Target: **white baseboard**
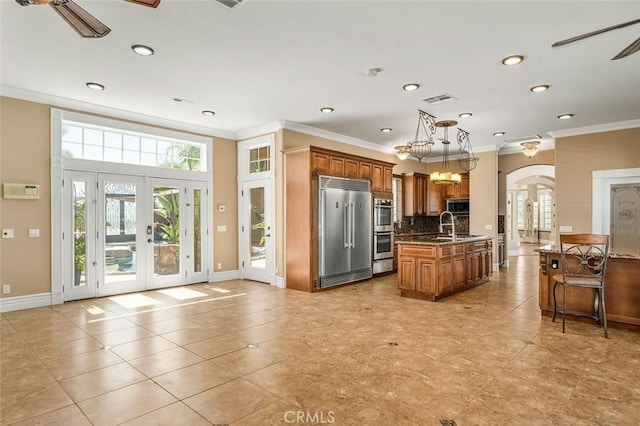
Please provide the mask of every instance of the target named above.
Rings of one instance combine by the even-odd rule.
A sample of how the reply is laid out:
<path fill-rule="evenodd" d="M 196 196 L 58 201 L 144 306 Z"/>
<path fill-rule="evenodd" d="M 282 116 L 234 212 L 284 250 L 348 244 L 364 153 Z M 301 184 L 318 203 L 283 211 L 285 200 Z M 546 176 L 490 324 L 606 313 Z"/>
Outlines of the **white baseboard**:
<path fill-rule="evenodd" d="M 0 299 L 0 313 L 10 312 L 20 310 L 41 307 L 52 305 L 51 293 L 43 293 L 37 294 L 4 298 Z"/>
<path fill-rule="evenodd" d="M 239 270 L 231 270 L 229 271 L 215 272 L 209 276 L 209 282 L 216 282 L 240 279 L 241 275 Z"/>
<path fill-rule="evenodd" d="M 275 282 L 275 286 L 282 289 L 286 288 L 286 278 L 284 277 L 280 277 L 276 275 Z"/>

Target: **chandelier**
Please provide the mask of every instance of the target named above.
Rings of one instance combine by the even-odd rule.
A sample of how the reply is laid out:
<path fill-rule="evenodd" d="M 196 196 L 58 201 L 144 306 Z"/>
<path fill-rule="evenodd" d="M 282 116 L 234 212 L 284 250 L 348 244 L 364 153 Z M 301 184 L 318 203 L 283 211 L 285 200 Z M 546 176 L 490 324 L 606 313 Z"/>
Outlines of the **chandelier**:
<path fill-rule="evenodd" d="M 538 145 L 541 143 L 538 141 L 528 141 L 526 142 L 522 142 L 521 144 L 523 147 L 522 151 L 524 155 L 528 157 L 530 159 L 534 156 L 535 156 L 538 150 L 537 144 Z"/>
<path fill-rule="evenodd" d="M 432 148 L 435 144 L 433 136 L 438 128 L 444 128 L 444 136 L 442 140 L 442 146 L 443 150 L 440 170 L 430 174 L 430 180 L 435 183 L 440 184 L 461 184 L 461 175 L 458 173 L 453 173 L 450 168 L 450 147 L 451 143 L 448 138 L 448 128 L 457 125 L 457 122 L 453 120 L 436 121 L 435 117 L 421 110 L 418 110 L 418 122 L 415 136 L 413 140 L 404 145 L 396 146 L 396 155 L 400 160 L 404 160 L 411 156 L 415 157 L 420 162 L 430 156 Z M 459 167 L 466 172 L 473 170 L 477 165 L 477 159 L 473 152 L 468 132 L 458 128 L 457 133 L 457 140 L 458 148 L 457 159 Z M 421 131 L 425 135 L 421 136 Z"/>

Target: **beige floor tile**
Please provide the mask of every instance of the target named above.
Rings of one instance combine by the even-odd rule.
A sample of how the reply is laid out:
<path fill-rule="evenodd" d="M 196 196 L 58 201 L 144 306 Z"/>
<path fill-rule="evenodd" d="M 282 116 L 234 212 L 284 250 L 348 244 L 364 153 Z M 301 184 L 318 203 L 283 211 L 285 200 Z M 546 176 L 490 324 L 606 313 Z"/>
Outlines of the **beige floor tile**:
<path fill-rule="evenodd" d="M 246 348 L 249 342 L 235 334 L 225 334 L 227 335 L 218 336 L 183 346 L 188 350 L 191 351 L 205 359 L 210 359 L 216 357 L 244 348 Z"/>
<path fill-rule="evenodd" d="M 143 327 L 157 334 L 163 334 L 173 332 L 175 331 L 197 326 L 197 324 L 187 319 L 173 316 L 175 317 L 171 319 L 167 319 L 160 321 L 143 324 Z"/>
<path fill-rule="evenodd" d="M 178 347 L 175 344 L 159 336 L 153 336 L 151 337 L 142 339 L 118 345 L 112 347 L 110 350 L 120 357 L 126 360 L 130 360 L 146 356 L 155 353 Z"/>
<path fill-rule="evenodd" d="M 96 319 L 80 326 L 87 334 L 94 335 L 99 335 L 135 327 L 137 325 L 130 320 L 119 316 L 115 316 L 115 314 L 111 314 L 111 316 L 104 318 Z"/>
<path fill-rule="evenodd" d="M 236 379 L 238 375 L 213 364 L 213 363 L 206 361 L 171 372 L 154 378 L 153 380 L 180 400 Z"/>
<path fill-rule="evenodd" d="M 74 426 L 91 426 L 91 424 L 87 418 L 76 405 L 71 405 L 64 408 L 47 413 L 16 424 L 22 426 L 43 426 L 47 425 L 51 426 L 55 425 Z"/>
<path fill-rule="evenodd" d="M 266 367 L 282 360 L 283 358 L 267 351 L 263 350 L 258 347 L 249 347 L 212 359 L 211 362 L 233 372 L 237 373 L 242 376 Z"/>
<path fill-rule="evenodd" d="M 9 394 L 2 392 L 2 396 L 0 399 L 0 411 L 3 424 L 9 424 L 35 417 L 67 406 L 73 403 L 62 387 L 56 382 L 41 386 L 35 387 L 22 391 Z"/>
<path fill-rule="evenodd" d="M 93 338 L 86 335 L 80 339 L 64 342 L 49 343 L 44 345 L 39 345 L 31 344 L 32 347 L 35 353 L 44 361 L 60 358 L 66 358 L 83 353 L 99 350 L 104 345 Z"/>
<path fill-rule="evenodd" d="M 8 395 L 12 393 L 20 392 L 50 384 L 56 381 L 55 377 L 51 374 L 44 364 L 40 363 L 32 366 L 15 369 L 10 369 L 0 368 L 0 398 L 4 395 Z"/>
<path fill-rule="evenodd" d="M 93 337 L 104 345 L 110 347 L 154 336 L 154 333 L 151 332 L 140 326 L 136 326 L 124 329 L 103 334 L 98 334 Z"/>
<path fill-rule="evenodd" d="M 96 351 L 88 352 L 66 358 L 60 358 L 44 361 L 50 371 L 57 380 L 68 378 L 94 370 L 116 364 L 121 363 L 123 360 L 109 350 L 98 350 Z"/>
<path fill-rule="evenodd" d="M 183 401 L 187 405 L 211 422 L 215 424 L 229 424 L 264 407 L 279 399 L 274 395 L 242 379 L 237 379 L 189 398 Z"/>
<path fill-rule="evenodd" d="M 133 367 L 126 363 L 123 363 L 103 368 L 62 380 L 60 383 L 67 393 L 77 402 L 86 400 L 127 386 L 148 379 Z"/>
<path fill-rule="evenodd" d="M 212 335 L 208 329 L 204 326 L 197 325 L 199 326 L 190 326 L 186 328 L 162 334 L 162 337 L 178 345 L 183 346 L 193 343 L 208 339 L 212 337 Z"/>
<path fill-rule="evenodd" d="M 122 424 L 128 426 L 178 426 L 182 425 L 187 426 L 203 426 L 210 425 L 211 423 L 187 406 L 181 402 L 177 402 Z"/>
<path fill-rule="evenodd" d="M 150 378 L 195 364 L 202 362 L 204 359 L 180 347 L 171 349 L 136 359 L 128 362 L 133 366 Z"/>
<path fill-rule="evenodd" d="M 176 402 L 175 398 L 151 381 L 149 380 L 143 382 L 137 383 L 97 397 L 84 401 L 77 404 L 89 419 L 93 425 L 112 425 L 119 424 L 159 409 Z"/>

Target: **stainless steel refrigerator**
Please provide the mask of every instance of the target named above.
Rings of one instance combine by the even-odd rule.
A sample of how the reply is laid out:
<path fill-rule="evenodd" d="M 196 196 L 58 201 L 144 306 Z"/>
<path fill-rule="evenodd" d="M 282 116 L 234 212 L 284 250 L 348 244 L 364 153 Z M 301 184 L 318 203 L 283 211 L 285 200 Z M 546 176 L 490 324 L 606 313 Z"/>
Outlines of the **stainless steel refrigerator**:
<path fill-rule="evenodd" d="M 372 206 L 370 184 L 369 180 L 350 179 L 320 176 L 319 229 L 319 286 L 323 288 L 355 281 L 372 278 Z"/>

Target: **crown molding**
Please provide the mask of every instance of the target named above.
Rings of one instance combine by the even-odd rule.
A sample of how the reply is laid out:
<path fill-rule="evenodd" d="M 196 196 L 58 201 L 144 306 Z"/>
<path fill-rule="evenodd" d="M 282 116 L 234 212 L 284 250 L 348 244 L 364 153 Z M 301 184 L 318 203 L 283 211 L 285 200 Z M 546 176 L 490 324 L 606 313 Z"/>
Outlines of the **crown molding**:
<path fill-rule="evenodd" d="M 347 136 L 337 133 L 320 129 L 310 126 L 295 122 L 284 120 L 283 125 L 284 129 L 290 130 L 309 135 L 324 138 L 343 143 L 368 149 L 388 154 L 395 154 L 395 150 L 391 147 L 387 147 L 363 140 Z"/>
<path fill-rule="evenodd" d="M 640 119 L 626 121 L 601 124 L 577 128 L 576 128 L 547 132 L 555 138 L 575 136 L 587 134 L 614 131 L 640 127 Z"/>
<path fill-rule="evenodd" d="M 202 126 L 193 125 L 182 122 L 175 121 L 119 109 L 107 107 L 85 102 L 57 96 L 21 89 L 9 86 L 0 85 L 0 96 L 3 96 L 48 105 L 58 108 L 76 110 L 82 112 L 103 115 L 108 117 L 134 121 L 143 124 L 166 127 L 177 130 L 215 137 L 236 140 L 236 133 L 225 131 Z"/>
<path fill-rule="evenodd" d="M 267 134 L 274 133 L 282 129 L 284 125 L 284 119 L 279 121 L 275 121 L 264 125 L 249 129 L 239 131 L 235 133 L 236 139 L 237 141 L 241 141 L 254 138 L 260 136 Z"/>

